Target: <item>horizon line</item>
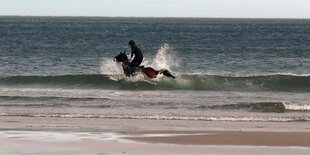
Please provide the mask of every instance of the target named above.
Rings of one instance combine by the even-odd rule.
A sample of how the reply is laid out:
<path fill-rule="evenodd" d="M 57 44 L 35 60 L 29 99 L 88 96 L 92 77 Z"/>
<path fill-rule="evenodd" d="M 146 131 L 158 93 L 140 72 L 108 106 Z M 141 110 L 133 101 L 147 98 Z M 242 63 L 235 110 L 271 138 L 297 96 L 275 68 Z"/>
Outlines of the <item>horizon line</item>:
<path fill-rule="evenodd" d="M 81 15 L 0 15 L 0 17 L 87 17 L 106 18 L 174 18 L 195 19 L 193 18 L 202 19 L 295 19 L 300 20 L 304 19 L 305 20 L 309 20 L 310 18 L 298 17 L 195 17 L 187 16 L 189 17 L 173 16 L 165 16 L 167 17 L 161 16 L 103 16 Z"/>

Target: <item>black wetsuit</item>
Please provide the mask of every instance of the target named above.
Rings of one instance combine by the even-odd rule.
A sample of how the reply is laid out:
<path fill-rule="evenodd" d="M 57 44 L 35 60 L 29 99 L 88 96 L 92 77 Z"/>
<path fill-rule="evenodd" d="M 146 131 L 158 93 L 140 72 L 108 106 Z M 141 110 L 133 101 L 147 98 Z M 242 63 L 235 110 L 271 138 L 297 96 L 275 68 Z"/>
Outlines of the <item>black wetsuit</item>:
<path fill-rule="evenodd" d="M 138 66 L 142 63 L 143 57 L 143 55 L 141 49 L 136 45 L 131 45 L 131 58 L 134 54 L 135 55 L 134 58 L 130 63 L 130 67 L 140 67 Z"/>

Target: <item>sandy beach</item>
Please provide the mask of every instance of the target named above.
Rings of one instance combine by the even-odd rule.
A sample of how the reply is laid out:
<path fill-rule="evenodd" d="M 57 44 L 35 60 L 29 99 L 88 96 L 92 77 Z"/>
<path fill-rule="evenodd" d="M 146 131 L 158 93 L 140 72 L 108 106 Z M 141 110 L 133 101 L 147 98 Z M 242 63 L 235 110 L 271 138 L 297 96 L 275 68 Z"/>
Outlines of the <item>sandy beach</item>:
<path fill-rule="evenodd" d="M 271 154 L 309 154 L 310 150 L 310 134 L 309 123 L 301 122 L 289 122 L 285 123 L 269 122 L 237 122 L 203 121 L 158 120 L 120 119 L 107 119 L 93 118 L 89 119 L 73 118 L 55 118 L 33 117 L 0 117 L 1 126 L 0 135 L 0 154 Z"/>
<path fill-rule="evenodd" d="M 297 146 L 310 147 L 310 132 L 269 132 L 237 131 L 185 131 L 155 131 L 153 132 L 145 132 L 139 134 L 146 135 L 150 135 L 145 137 L 139 137 L 127 138 L 132 140 L 145 142 L 152 143 L 179 144 L 184 145 L 232 145 L 255 146 Z"/>

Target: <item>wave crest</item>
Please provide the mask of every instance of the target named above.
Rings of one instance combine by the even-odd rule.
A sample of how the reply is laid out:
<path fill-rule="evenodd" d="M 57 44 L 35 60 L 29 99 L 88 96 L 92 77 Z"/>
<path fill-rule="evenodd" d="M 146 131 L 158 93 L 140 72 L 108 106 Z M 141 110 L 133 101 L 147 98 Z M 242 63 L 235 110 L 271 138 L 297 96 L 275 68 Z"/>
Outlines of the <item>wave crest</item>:
<path fill-rule="evenodd" d="M 201 108 L 206 109 L 204 108 L 216 109 L 220 109 L 239 110 L 247 110 L 257 112 L 279 113 L 290 112 L 310 112 L 310 106 L 308 105 L 287 104 L 286 103 L 278 102 L 277 102 L 260 102 L 256 103 L 247 103 L 229 104 L 223 105 L 205 106 L 201 106 L 196 108 Z"/>
<path fill-rule="evenodd" d="M 217 117 L 213 116 L 209 117 L 193 117 L 171 116 L 163 116 L 157 115 L 149 116 L 141 115 L 143 116 L 129 115 L 111 115 L 89 114 L 61 114 L 49 113 L 51 114 L 45 113 L 38 114 L 25 113 L 21 114 L 5 113 L 0 113 L 0 116 L 12 116 L 33 117 L 45 117 L 66 118 L 96 118 L 117 119 L 141 119 L 162 120 L 182 120 L 203 121 L 218 121 L 239 122 L 306 122 L 310 121 L 310 117 L 292 117 L 294 118 L 286 117 L 267 117 L 269 118 L 261 117 Z"/>
<path fill-rule="evenodd" d="M 221 91 L 234 91 L 232 90 L 241 91 L 301 91 L 310 92 L 310 76 L 284 75 L 269 75 L 255 76 L 237 77 L 231 76 L 209 75 L 197 75 L 183 74 L 177 75 L 177 78 L 173 80 L 165 77 L 160 77 L 156 79 L 149 79 L 142 76 L 131 78 L 124 77 L 123 75 L 108 75 L 95 74 L 91 75 L 72 75 L 50 76 L 12 76 L 0 78 L 0 85 L 23 85 L 59 87 L 97 88 L 123 90 L 191 90 L 206 91 L 210 90 Z"/>

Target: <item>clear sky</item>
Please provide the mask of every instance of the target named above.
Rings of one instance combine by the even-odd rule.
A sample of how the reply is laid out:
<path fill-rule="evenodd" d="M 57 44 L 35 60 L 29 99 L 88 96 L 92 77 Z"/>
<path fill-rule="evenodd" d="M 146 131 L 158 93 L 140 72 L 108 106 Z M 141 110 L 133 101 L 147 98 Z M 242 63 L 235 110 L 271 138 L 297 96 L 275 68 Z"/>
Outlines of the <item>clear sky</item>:
<path fill-rule="evenodd" d="M 138 17 L 230 17 L 253 18 L 310 18 L 310 0 L 0 0 L 0 15 L 23 15 L 46 16 L 122 16 L 129 17 L 133 16 Z"/>

